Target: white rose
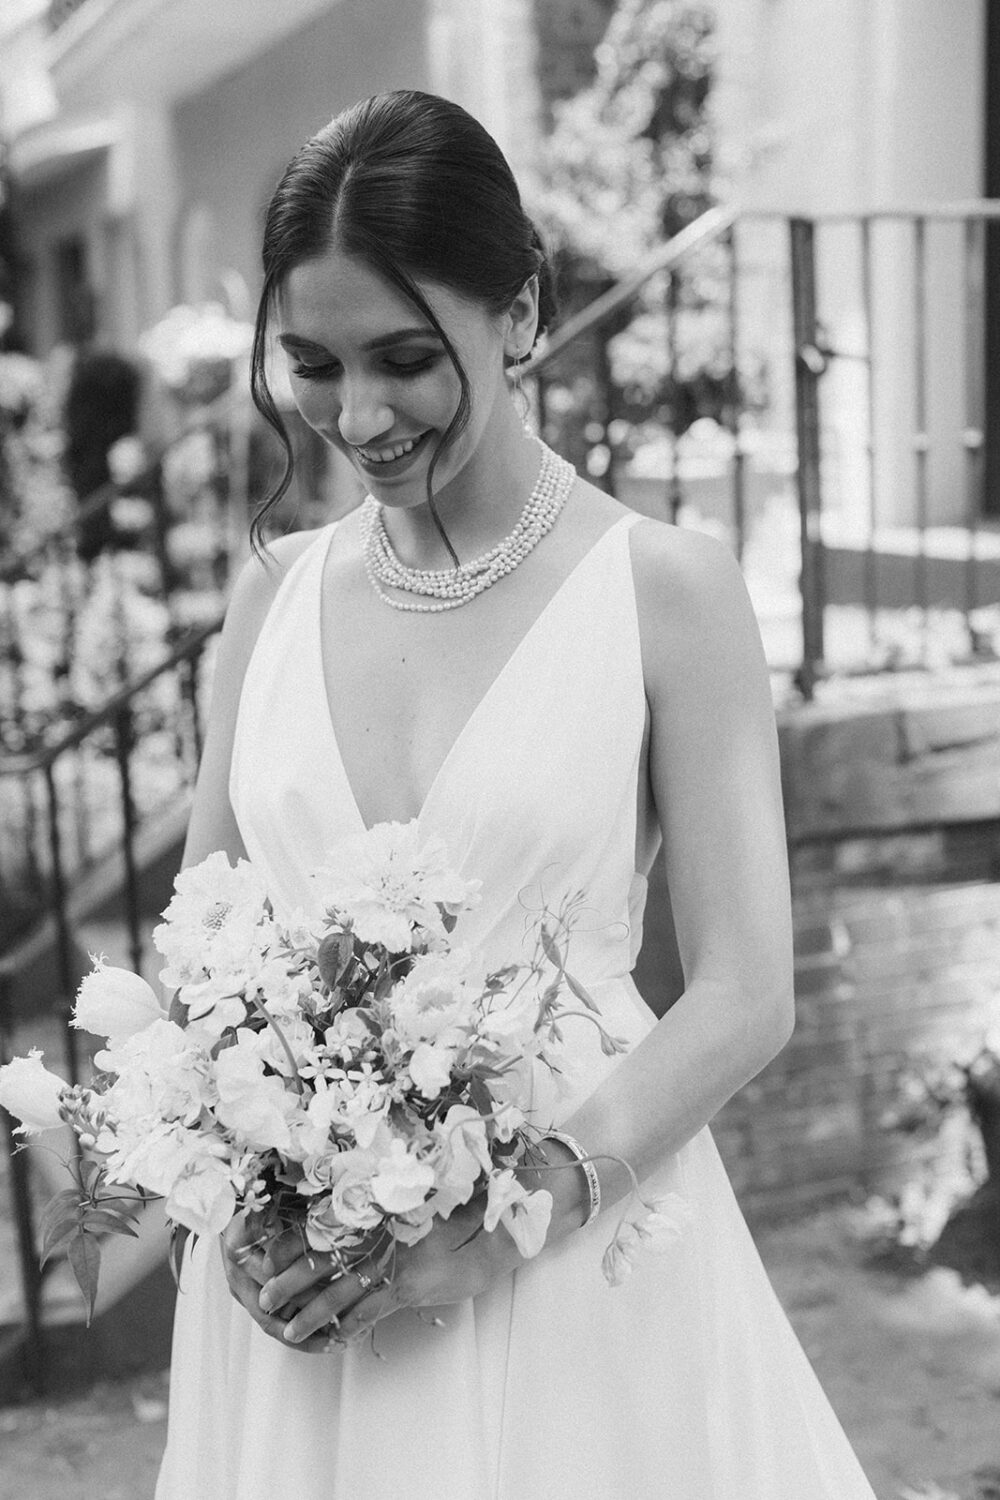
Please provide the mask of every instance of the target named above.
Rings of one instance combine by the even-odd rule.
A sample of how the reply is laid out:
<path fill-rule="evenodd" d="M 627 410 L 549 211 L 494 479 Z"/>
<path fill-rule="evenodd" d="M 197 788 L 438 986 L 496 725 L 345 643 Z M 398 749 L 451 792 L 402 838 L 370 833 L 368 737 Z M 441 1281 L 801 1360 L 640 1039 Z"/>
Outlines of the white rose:
<path fill-rule="evenodd" d="M 98 1036 L 104 1036 L 114 1045 L 133 1035 L 163 1016 L 164 1012 L 151 986 L 139 976 L 126 969 L 106 965 L 98 959 L 95 970 L 82 980 L 74 1006 L 73 1025 Z"/>
<path fill-rule="evenodd" d="M 22 1121 L 16 1133 L 32 1135 L 61 1124 L 59 1105 L 62 1093 L 70 1087 L 65 1080 L 46 1069 L 42 1063 L 41 1049 L 32 1049 L 26 1057 L 17 1057 L 0 1069 L 0 1104 Z"/>

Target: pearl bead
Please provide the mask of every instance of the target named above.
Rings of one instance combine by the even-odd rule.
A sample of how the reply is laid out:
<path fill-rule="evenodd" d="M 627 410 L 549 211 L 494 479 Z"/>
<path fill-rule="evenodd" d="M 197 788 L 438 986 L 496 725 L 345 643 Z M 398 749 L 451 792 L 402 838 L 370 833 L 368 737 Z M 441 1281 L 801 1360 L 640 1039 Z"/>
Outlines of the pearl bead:
<path fill-rule="evenodd" d="M 429 570 L 411 568 L 403 564 L 396 555 L 384 527 L 382 507 L 369 495 L 361 506 L 360 521 L 363 559 L 369 580 L 379 599 L 395 609 L 408 612 L 436 612 L 456 608 L 477 596 L 518 566 L 556 522 L 576 479 L 575 469 L 538 439 L 543 455 L 537 481 L 512 532 L 480 557 L 453 569 Z M 438 600 L 434 603 L 400 600 L 385 592 L 388 587 Z"/>

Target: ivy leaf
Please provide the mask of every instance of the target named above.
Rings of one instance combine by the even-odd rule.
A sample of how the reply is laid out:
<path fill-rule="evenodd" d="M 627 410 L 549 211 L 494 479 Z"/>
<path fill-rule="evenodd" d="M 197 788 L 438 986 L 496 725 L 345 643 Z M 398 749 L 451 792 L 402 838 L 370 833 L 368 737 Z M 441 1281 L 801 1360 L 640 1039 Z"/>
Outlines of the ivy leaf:
<path fill-rule="evenodd" d="M 86 1325 L 90 1326 L 92 1320 L 97 1293 L 101 1254 L 99 1240 L 85 1229 L 81 1229 L 79 1233 L 68 1242 L 67 1256 L 75 1277 L 83 1295 L 87 1310 Z"/>

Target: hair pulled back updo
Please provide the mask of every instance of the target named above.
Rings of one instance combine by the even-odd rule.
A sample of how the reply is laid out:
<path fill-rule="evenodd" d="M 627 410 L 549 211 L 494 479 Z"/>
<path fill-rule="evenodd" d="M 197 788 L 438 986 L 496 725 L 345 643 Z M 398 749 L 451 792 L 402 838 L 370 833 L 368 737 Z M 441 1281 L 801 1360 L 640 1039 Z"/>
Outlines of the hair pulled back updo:
<path fill-rule="evenodd" d="M 266 212 L 262 250 L 264 276 L 252 351 L 251 392 L 257 408 L 277 434 L 285 452 L 285 473 L 255 515 L 252 532 L 257 545 L 265 517 L 287 489 L 293 473 L 292 446 L 266 380 L 265 360 L 269 318 L 286 279 L 294 268 L 334 247 L 359 260 L 406 296 L 436 331 L 456 371 L 461 393 L 456 411 L 433 456 L 428 474 L 428 498 L 436 522 L 431 489 L 432 472 L 442 453 L 468 423 L 471 389 L 457 352 L 416 282 L 442 285 L 497 316 L 507 310 L 531 276 L 539 278 L 539 334 L 556 313 L 552 274 L 539 234 L 524 211 L 515 179 L 497 143 L 476 119 L 454 102 L 416 91 L 395 91 L 374 96 L 343 111 L 299 150 L 282 175 Z"/>

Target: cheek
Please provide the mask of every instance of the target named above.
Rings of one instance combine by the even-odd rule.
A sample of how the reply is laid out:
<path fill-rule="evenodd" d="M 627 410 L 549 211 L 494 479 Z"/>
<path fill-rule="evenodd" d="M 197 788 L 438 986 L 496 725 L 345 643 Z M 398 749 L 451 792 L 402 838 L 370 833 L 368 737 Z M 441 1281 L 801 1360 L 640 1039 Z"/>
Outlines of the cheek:
<path fill-rule="evenodd" d="M 299 379 L 292 382 L 292 390 L 296 407 L 304 421 L 313 429 L 324 432 L 335 425 L 335 403 L 329 388 L 324 389 L 319 383 L 312 385 Z"/>

